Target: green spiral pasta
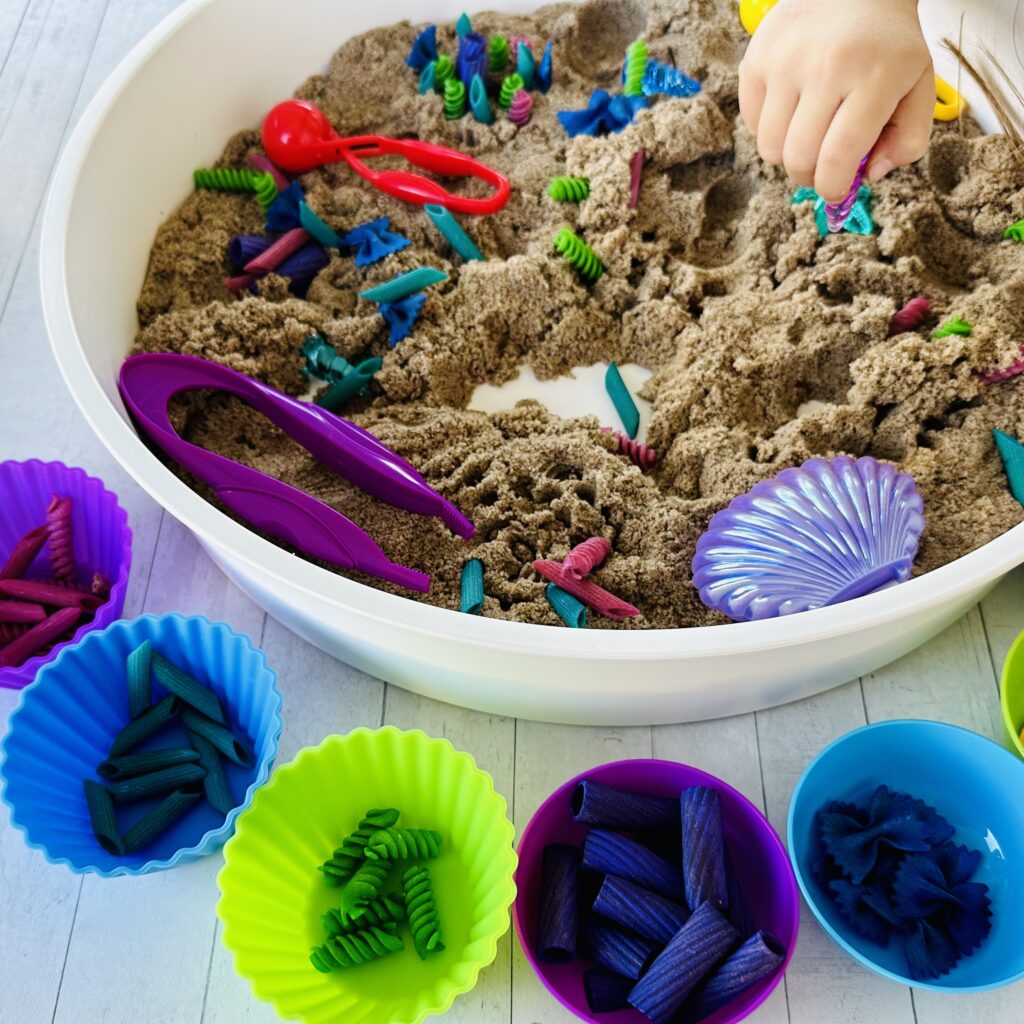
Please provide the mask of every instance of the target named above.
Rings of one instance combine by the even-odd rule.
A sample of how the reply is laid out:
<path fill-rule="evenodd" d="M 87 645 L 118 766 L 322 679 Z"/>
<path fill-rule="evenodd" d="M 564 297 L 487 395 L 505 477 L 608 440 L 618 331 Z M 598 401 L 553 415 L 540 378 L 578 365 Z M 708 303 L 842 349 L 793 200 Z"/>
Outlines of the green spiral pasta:
<path fill-rule="evenodd" d="M 277 185 L 273 177 L 270 173 L 264 173 L 258 176 L 255 192 L 262 208 L 265 212 L 277 197 L 278 193 Z"/>
<path fill-rule="evenodd" d="M 271 174 L 244 168 L 199 168 L 194 171 L 194 186 L 198 189 L 209 189 L 223 191 L 238 191 L 255 193 L 263 208 L 267 208 L 277 196 L 277 186 Z"/>
<path fill-rule="evenodd" d="M 421 865 L 410 867 L 403 875 L 403 887 L 410 929 L 412 933 L 414 947 L 421 959 L 425 960 L 429 953 L 443 951 L 445 947 L 441 940 L 440 923 L 428 869 Z"/>
<path fill-rule="evenodd" d="M 437 856 L 443 843 L 442 836 L 436 831 L 425 829 L 412 829 L 391 828 L 380 830 L 371 836 L 366 847 L 366 861 L 390 861 L 414 858 L 432 858 Z"/>
<path fill-rule="evenodd" d="M 499 104 L 503 109 L 507 110 L 511 107 L 512 100 L 516 92 L 524 88 L 524 80 L 517 72 L 506 76 L 502 83 L 499 96 Z"/>
<path fill-rule="evenodd" d="M 635 96 L 643 94 L 642 83 L 648 60 L 649 54 L 646 44 L 640 40 L 636 40 L 627 49 L 623 90 L 625 96 Z"/>
<path fill-rule="evenodd" d="M 437 91 L 443 93 L 445 87 L 445 83 L 453 77 L 455 73 L 455 67 L 451 58 L 444 54 L 441 54 L 434 63 L 434 86 Z"/>
<path fill-rule="evenodd" d="M 368 901 L 357 919 L 344 919 L 339 911 L 332 908 L 321 917 L 324 927 L 329 936 L 347 934 L 373 926 L 380 927 L 388 931 L 396 929 L 398 923 L 405 920 L 406 915 L 404 899 L 399 892 Z"/>
<path fill-rule="evenodd" d="M 385 861 L 365 860 L 351 878 L 342 893 L 340 906 L 340 910 L 343 920 L 350 920 L 362 916 L 368 903 L 378 897 L 387 880 L 391 864 Z"/>
<path fill-rule="evenodd" d="M 590 183 L 588 178 L 565 176 L 556 176 L 551 179 L 548 191 L 551 198 L 559 202 L 580 202 L 590 195 Z"/>
<path fill-rule="evenodd" d="M 332 857 L 319 867 L 329 884 L 336 885 L 348 878 L 354 873 L 365 858 L 365 848 L 371 835 L 381 829 L 389 828 L 396 824 L 400 816 L 399 810 L 392 808 L 372 808 L 366 811 L 357 829 L 344 839 L 339 847 L 335 849 Z"/>
<path fill-rule="evenodd" d="M 447 80 L 444 85 L 444 95 L 443 104 L 446 118 L 450 120 L 462 119 L 466 112 L 466 87 L 459 79 L 452 77 Z"/>
<path fill-rule="evenodd" d="M 508 66 L 510 57 L 510 48 L 509 39 L 502 35 L 493 35 L 489 41 L 488 64 L 490 72 L 498 72 L 503 70 Z"/>
<path fill-rule="evenodd" d="M 404 949 L 404 944 L 398 935 L 378 927 L 372 927 L 367 929 L 349 934 L 335 936 L 319 947 L 315 947 L 310 954 L 310 960 L 314 967 L 322 973 L 328 973 L 337 968 L 347 968 L 357 966 Z"/>
<path fill-rule="evenodd" d="M 583 242 L 576 234 L 566 227 L 560 231 L 556 236 L 553 243 L 557 252 L 572 265 L 586 282 L 592 284 L 600 278 L 606 269 L 603 263 L 590 247 Z"/>

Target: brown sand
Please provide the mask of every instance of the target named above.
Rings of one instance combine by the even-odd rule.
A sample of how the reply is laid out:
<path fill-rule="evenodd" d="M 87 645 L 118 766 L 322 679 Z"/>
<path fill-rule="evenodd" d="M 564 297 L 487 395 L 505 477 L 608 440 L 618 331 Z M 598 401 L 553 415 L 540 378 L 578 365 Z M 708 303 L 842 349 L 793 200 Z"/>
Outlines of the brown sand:
<path fill-rule="evenodd" d="M 311 207 L 339 231 L 382 214 L 414 245 L 367 269 L 338 254 L 299 300 L 278 277 L 264 283 L 261 297 L 234 298 L 223 286 L 229 237 L 262 231 L 261 212 L 253 197 L 197 191 L 159 230 L 139 305 L 138 350 L 185 351 L 227 364 L 294 395 L 308 390 L 298 346 L 317 330 L 346 357 L 385 356 L 372 396 L 345 411 L 412 462 L 477 524 L 478 536 L 468 547 L 434 521 L 386 507 L 340 481 L 246 407 L 224 396 L 191 395 L 177 412 L 184 436 L 303 488 L 338 508 L 377 538 L 391 558 L 432 574 L 431 603 L 457 608 L 460 569 L 467 556 L 484 560 L 487 616 L 556 624 L 530 560 L 562 555 L 593 533 L 608 536 L 615 551 L 596 579 L 644 612 L 624 625 L 592 617 L 591 626 L 671 627 L 723 621 L 702 606 L 689 580 L 693 548 L 711 515 L 753 484 L 813 455 L 870 454 L 892 460 L 916 478 L 928 519 L 915 571 L 925 572 L 970 551 L 1022 521 L 1022 509 L 1009 495 L 990 431 L 1024 434 L 1024 380 L 987 387 L 976 371 L 1016 359 L 1024 313 L 1023 250 L 1000 237 L 1004 226 L 1024 216 L 1024 175 L 1002 137 L 983 137 L 971 123 L 938 126 L 927 158 L 888 177 L 873 196 L 876 235 L 819 238 L 810 205 L 791 207 L 792 187 L 780 170 L 764 166 L 737 115 L 736 68 L 746 42 L 732 4 L 718 0 L 596 0 L 578 9 L 553 5 L 526 19 L 476 15 L 474 29 L 554 40 L 555 85 L 547 96 L 536 93 L 533 122 L 518 132 L 501 113 L 492 127 L 444 118 L 439 97 L 416 95 L 416 75 L 403 62 L 418 28 L 403 23 L 352 40 L 297 93 L 319 103 L 340 133 L 415 134 L 478 155 L 511 176 L 514 196 L 502 214 L 462 221 L 488 260 L 465 264 L 452 255 L 419 209 L 384 197 L 343 166 L 325 168 L 300 179 Z M 643 393 L 655 406 L 649 437 L 662 459 L 647 476 L 618 455 L 595 419 L 562 420 L 532 401 L 491 417 L 464 409 L 476 384 L 509 380 L 526 361 L 542 379 L 609 358 L 642 363 L 655 372 Z M 616 90 L 623 52 L 637 36 L 705 84 L 692 100 L 659 99 L 620 135 L 569 139 L 554 117 L 557 110 L 582 107 L 596 85 Z M 418 265 L 437 265 L 451 277 L 431 295 L 412 335 L 390 351 L 382 318 L 356 292 Z M 574 226 L 609 268 L 594 288 L 586 288 L 550 247 L 558 227 Z M 935 314 L 922 331 L 887 340 L 887 320 L 904 301 L 922 292 L 933 298 Z M 568 173 L 590 177 L 591 197 L 578 206 L 556 204 L 545 195 L 550 176 Z M 648 153 L 638 210 L 628 209 L 628 161 L 640 146 Z M 248 130 L 231 139 L 219 163 L 237 166 L 258 147 L 258 131 Z M 930 340 L 933 327 L 955 314 L 974 324 L 972 336 Z M 451 26 L 438 30 L 441 50 L 455 55 Z"/>

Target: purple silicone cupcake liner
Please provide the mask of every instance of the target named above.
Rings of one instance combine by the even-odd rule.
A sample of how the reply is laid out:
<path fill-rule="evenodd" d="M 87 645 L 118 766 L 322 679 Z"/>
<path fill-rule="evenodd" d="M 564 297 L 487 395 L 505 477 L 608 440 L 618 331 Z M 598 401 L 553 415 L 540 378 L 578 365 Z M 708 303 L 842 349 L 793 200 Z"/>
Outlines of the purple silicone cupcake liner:
<path fill-rule="evenodd" d="M 0 563 L 28 531 L 45 523 L 47 506 L 53 495 L 71 498 L 74 555 L 80 572 L 79 585 L 88 590 L 93 572 L 100 572 L 110 584 L 110 597 L 95 612 L 92 618 L 78 628 L 71 639 L 58 644 L 45 653 L 30 658 L 20 666 L 0 668 L 0 688 L 21 689 L 33 681 L 38 670 L 57 656 L 67 645 L 77 643 L 91 630 L 104 629 L 120 617 L 123 609 L 131 558 L 131 534 L 126 513 L 115 495 L 97 478 L 89 476 L 82 468 L 69 467 L 60 462 L 44 462 L 34 459 L 23 462 L 7 461 L 0 463 L 0 507 L 4 508 L 0 522 Z M 48 579 L 50 575 L 48 548 L 45 544 L 25 575 L 29 578 Z"/>

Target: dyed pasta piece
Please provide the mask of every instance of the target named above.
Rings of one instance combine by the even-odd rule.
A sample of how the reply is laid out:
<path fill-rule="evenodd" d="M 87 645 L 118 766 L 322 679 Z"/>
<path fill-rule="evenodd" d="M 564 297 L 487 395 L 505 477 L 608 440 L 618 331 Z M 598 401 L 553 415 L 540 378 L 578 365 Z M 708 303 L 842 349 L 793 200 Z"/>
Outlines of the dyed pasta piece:
<path fill-rule="evenodd" d="M 641 794 L 605 785 L 585 778 L 576 787 L 572 796 L 571 808 L 574 821 L 607 829 L 622 829 L 631 831 L 676 828 L 679 823 L 679 804 L 675 798 Z"/>
<path fill-rule="evenodd" d="M 467 614 L 477 614 L 482 610 L 484 602 L 484 572 L 482 560 L 477 559 L 470 559 L 463 565 L 461 579 L 460 612 Z"/>
<path fill-rule="evenodd" d="M 605 272 L 606 268 L 593 249 L 584 242 L 581 238 L 568 228 L 562 228 L 554 238 L 553 245 L 556 251 L 573 267 L 584 282 L 588 284 L 595 284 Z"/>
<path fill-rule="evenodd" d="M 47 617 L 47 612 L 42 605 L 33 603 L 9 600 L 0 602 L 0 622 L 8 623 L 33 624 L 44 621 Z"/>
<path fill-rule="evenodd" d="M 533 100 L 529 92 L 525 90 L 518 90 L 513 96 L 509 109 L 508 116 L 510 122 L 520 127 L 528 123 L 532 116 Z"/>
<path fill-rule="evenodd" d="M 461 80 L 453 77 L 445 83 L 443 95 L 443 107 L 447 120 L 453 120 L 461 119 L 466 113 L 467 92 L 466 87 Z"/>
<path fill-rule="evenodd" d="M 732 925 L 736 928 L 742 939 L 746 939 L 755 933 L 757 929 L 736 874 L 727 844 L 725 850 L 725 862 L 728 904 L 728 917 Z"/>
<path fill-rule="evenodd" d="M 355 920 L 344 920 L 339 911 L 333 908 L 321 916 L 324 927 L 329 935 L 348 934 L 374 925 L 390 931 L 407 918 L 404 899 L 400 893 L 394 893 L 369 901 L 362 909 L 361 915 Z"/>
<path fill-rule="evenodd" d="M 324 973 L 340 968 L 345 969 L 361 965 L 404 949 L 404 945 L 400 937 L 392 931 L 378 927 L 370 927 L 363 930 L 335 936 L 311 953 L 310 959 L 316 969 Z"/>
<path fill-rule="evenodd" d="M 226 757 L 243 767 L 250 767 L 253 762 L 251 753 L 241 740 L 225 727 L 210 720 L 186 705 L 182 710 L 182 721 L 188 731 L 204 738 Z"/>
<path fill-rule="evenodd" d="M 704 903 L 696 909 L 687 922 L 655 959 L 647 972 L 629 994 L 628 1002 L 655 1024 L 670 1024 L 689 994 L 719 961 L 738 941 L 738 933 L 717 909 L 709 903 Z"/>
<path fill-rule="evenodd" d="M 590 183 L 589 178 L 569 176 L 555 176 L 549 181 L 548 194 L 553 200 L 563 203 L 577 203 L 582 201 L 590 195 Z"/>
<path fill-rule="evenodd" d="M 470 84 L 468 96 L 470 108 L 476 121 L 483 124 L 492 124 L 494 120 L 494 115 L 489 102 L 483 77 L 479 74 L 475 74 Z"/>
<path fill-rule="evenodd" d="M 536 62 L 531 47 L 525 42 L 519 41 L 516 52 L 516 72 L 523 81 L 523 89 L 527 91 L 532 90 L 534 86 L 536 71 Z"/>
<path fill-rule="evenodd" d="M 299 214 L 301 226 L 313 240 L 326 249 L 339 249 L 342 245 L 342 238 L 302 200 L 299 205 Z"/>
<path fill-rule="evenodd" d="M 623 94 L 628 97 L 633 96 L 639 96 L 643 94 L 642 84 L 649 57 L 648 48 L 644 42 L 638 39 L 628 46 L 623 75 Z"/>
<path fill-rule="evenodd" d="M 378 310 L 389 327 L 389 347 L 393 348 L 410 334 L 416 322 L 427 299 L 426 293 L 420 292 L 392 302 L 381 302 Z"/>
<path fill-rule="evenodd" d="M 193 789 L 206 775 L 205 769 L 198 764 L 186 763 L 126 779 L 109 783 L 107 790 L 116 802 L 129 802 L 143 799 L 177 790 Z"/>
<path fill-rule="evenodd" d="M 582 950 L 585 956 L 600 966 L 630 979 L 638 979 L 643 975 L 657 952 L 658 945 L 649 939 L 634 935 L 595 919 L 590 919 L 584 923 L 581 933 Z"/>
<path fill-rule="evenodd" d="M 535 81 L 535 88 L 542 93 L 547 93 L 551 86 L 553 79 L 553 70 L 552 55 L 553 43 L 548 39 L 541 60 L 538 66 Z"/>
<path fill-rule="evenodd" d="M 775 973 L 785 960 L 785 950 L 773 937 L 762 931 L 758 931 L 752 935 L 695 991 L 683 1010 L 684 1020 L 697 1022 L 708 1016 L 759 981 Z"/>
<path fill-rule="evenodd" d="M 561 619 L 565 625 L 571 628 L 587 628 L 587 607 L 574 596 L 554 583 L 548 583 L 545 589 L 547 599 L 552 608 Z"/>
<path fill-rule="evenodd" d="M 971 335 L 973 328 L 971 324 L 960 317 L 955 316 L 946 321 L 932 333 L 932 339 L 939 339 L 954 335 L 966 337 Z"/>
<path fill-rule="evenodd" d="M 680 899 L 683 894 L 682 880 L 676 867 L 636 841 L 601 828 L 592 828 L 587 835 L 583 848 L 583 868 L 602 874 L 612 874 L 630 880 L 645 888 L 672 899 Z"/>
<path fill-rule="evenodd" d="M 126 853 L 132 853 L 144 849 L 164 832 L 177 820 L 190 810 L 201 798 L 200 793 L 180 790 L 170 794 L 152 811 L 137 822 L 124 835 L 124 848 Z"/>
<path fill-rule="evenodd" d="M 646 154 L 645 150 L 641 148 L 632 157 L 630 163 L 630 191 L 629 208 L 634 209 L 638 206 L 643 167 L 646 160 Z"/>
<path fill-rule="evenodd" d="M 61 498 L 54 494 L 46 510 L 47 528 L 47 541 L 50 555 L 52 574 L 56 580 L 73 583 L 77 577 L 77 566 L 74 553 L 72 524 L 71 517 L 73 503 L 70 498 Z"/>
<path fill-rule="evenodd" d="M 342 246 L 356 249 L 354 257 L 356 267 L 362 268 L 380 261 L 389 255 L 407 248 L 411 244 L 410 240 L 392 231 L 388 217 L 381 217 L 358 225 L 347 232 L 341 239 Z"/>
<path fill-rule="evenodd" d="M 442 836 L 434 830 L 409 828 L 386 828 L 373 833 L 368 840 L 365 850 L 366 860 L 391 861 L 418 858 L 433 858 L 439 855 L 443 842 Z"/>
<path fill-rule="evenodd" d="M 82 609 L 77 607 L 66 607 L 56 612 L 19 635 L 0 649 L 0 667 L 16 666 L 21 664 L 30 657 L 55 643 L 74 628 L 82 617 Z"/>
<path fill-rule="evenodd" d="M 436 39 L 436 25 L 431 24 L 422 30 L 415 39 L 406 60 L 407 65 L 414 70 L 419 71 L 431 62 L 437 59 L 438 53 Z"/>
<path fill-rule="evenodd" d="M 165 748 L 132 755 L 111 758 L 102 762 L 97 769 L 97 773 L 103 778 L 114 781 L 129 779 L 142 775 L 183 764 L 202 764 L 198 751 L 185 748 Z"/>
<path fill-rule="evenodd" d="M 489 70 L 496 73 L 504 70 L 510 64 L 510 49 L 509 40 L 506 36 L 496 34 L 489 39 L 488 56 Z"/>
<path fill-rule="evenodd" d="M 84 792 L 93 832 L 98 842 L 108 853 L 123 856 L 125 852 L 124 842 L 118 827 L 112 798 L 105 788 L 97 782 L 88 779 L 83 782 Z"/>
<path fill-rule="evenodd" d="M 414 948 L 421 959 L 425 960 L 429 954 L 443 951 L 445 947 L 442 941 L 439 916 L 429 873 L 425 866 L 415 865 L 404 872 L 402 881 L 409 926 L 413 936 Z"/>
<path fill-rule="evenodd" d="M 279 194 L 290 186 L 289 180 L 284 174 L 265 154 L 257 153 L 250 153 L 245 160 L 256 171 L 270 175 L 273 179 Z"/>
<path fill-rule="evenodd" d="M 455 75 L 455 66 L 453 61 L 445 54 L 441 54 L 432 65 L 434 72 L 434 87 L 437 92 L 443 92 L 445 82 Z"/>
<path fill-rule="evenodd" d="M 173 694 L 169 693 L 155 705 L 153 705 L 126 726 L 114 737 L 108 757 L 114 759 L 126 754 L 167 723 L 180 709 L 180 700 Z"/>
<path fill-rule="evenodd" d="M 645 96 L 660 95 L 681 98 L 687 98 L 701 91 L 701 83 L 687 75 L 673 65 L 648 59 L 641 80 L 641 90 Z"/>
<path fill-rule="evenodd" d="M 886 336 L 892 337 L 915 330 L 926 322 L 931 312 L 931 300 L 925 296 L 918 296 L 911 299 L 900 309 L 891 316 Z"/>
<path fill-rule="evenodd" d="M 421 71 L 419 77 L 417 90 L 419 95 L 423 95 L 435 91 L 435 75 L 436 61 L 431 61 Z"/>
<path fill-rule="evenodd" d="M 151 641 L 147 640 L 129 654 L 126 663 L 126 668 L 129 714 L 133 720 L 139 717 L 151 704 L 151 686 L 152 646 Z"/>
<path fill-rule="evenodd" d="M 556 584 L 579 599 L 592 610 L 608 618 L 619 620 L 640 615 L 640 611 L 633 606 L 606 591 L 591 580 L 574 580 L 563 575 L 561 563 L 550 560 L 535 560 L 533 564 L 534 569 L 548 581 Z"/>
<path fill-rule="evenodd" d="M 52 583 L 22 579 L 1 579 L 0 584 L 0 595 L 7 597 L 41 604 L 55 608 L 75 608 L 95 610 L 102 602 L 90 593 Z"/>
<path fill-rule="evenodd" d="M 577 945 L 579 888 L 579 874 L 581 863 L 581 851 L 578 847 L 562 844 L 552 844 L 545 847 L 542 857 L 542 877 L 537 926 L 536 952 L 539 960 L 550 964 L 566 963 L 575 958 Z"/>
<path fill-rule="evenodd" d="M 486 41 L 480 33 L 470 32 L 461 38 L 456 58 L 456 75 L 467 90 L 475 77 L 485 77 L 488 71 L 488 59 L 486 49 Z"/>
<path fill-rule="evenodd" d="M 588 1007 L 594 1013 L 607 1013 L 629 1008 L 627 997 L 629 992 L 635 984 L 634 980 L 601 968 L 590 968 L 583 973 L 584 992 Z"/>
<path fill-rule="evenodd" d="M 340 907 L 342 920 L 358 919 L 364 911 L 366 905 L 379 897 L 390 873 L 391 863 L 384 861 L 364 860 L 352 876 L 342 893 Z"/>
<path fill-rule="evenodd" d="M 344 839 L 339 847 L 334 850 L 333 856 L 320 867 L 329 881 L 333 879 L 339 882 L 351 876 L 365 859 L 365 850 L 370 837 L 380 830 L 395 826 L 401 814 L 396 808 L 372 808 L 366 811 L 357 828 Z"/>
<path fill-rule="evenodd" d="M 717 790 L 710 787 L 690 787 L 682 791 L 680 798 L 680 810 L 682 834 L 682 867 L 685 897 L 688 906 L 696 908 L 706 901 L 722 911 L 728 906 L 728 892 L 726 879 L 720 796 Z"/>
<path fill-rule="evenodd" d="M 27 532 L 16 544 L 0 570 L 0 580 L 16 578 L 21 578 L 28 569 L 45 544 L 47 536 L 47 530 L 45 526 L 41 526 Z"/>
<path fill-rule="evenodd" d="M 639 411 L 627 387 L 615 362 L 610 362 L 605 375 L 606 390 L 614 405 L 628 437 L 632 440 L 636 438 L 640 423 Z"/>
<path fill-rule="evenodd" d="M 564 573 L 575 580 L 581 580 L 590 575 L 597 567 L 601 565 L 611 552 L 612 548 L 610 543 L 605 537 L 593 537 L 573 547 L 563 560 L 562 565 Z"/>
<path fill-rule="evenodd" d="M 457 37 L 461 40 L 473 32 L 471 20 L 464 11 L 457 20 L 455 25 Z"/>
<path fill-rule="evenodd" d="M 246 273 L 260 275 L 278 270 L 285 261 L 310 241 L 310 234 L 302 227 L 297 227 L 290 230 L 274 241 L 258 255 L 247 263 L 243 268 Z"/>
<path fill-rule="evenodd" d="M 461 225 L 446 208 L 438 204 L 427 203 L 423 208 L 433 224 L 442 234 L 457 254 L 464 260 L 483 260 L 483 255 Z M 479 77 L 474 79 L 474 83 L 481 81 Z"/>
<path fill-rule="evenodd" d="M 198 756 L 200 765 L 205 771 L 203 782 L 205 796 L 210 805 L 221 814 L 227 815 L 233 809 L 235 802 L 230 791 L 219 753 L 215 747 L 202 736 L 189 732 L 189 740 Z"/>
<path fill-rule="evenodd" d="M 210 720 L 222 726 L 226 724 L 222 705 L 216 694 L 207 686 L 199 682 L 157 652 L 152 653 L 152 670 L 157 679 L 168 691 L 177 695 L 185 703 Z"/>
<path fill-rule="evenodd" d="M 401 274 L 382 284 L 363 292 L 359 293 L 361 298 L 380 303 L 392 303 L 416 293 L 429 286 L 448 280 L 447 274 L 433 267 L 418 267 L 408 272 Z"/>
<path fill-rule="evenodd" d="M 498 103 L 502 109 L 509 110 L 511 106 L 513 99 L 517 92 L 524 90 L 524 83 L 519 73 L 513 72 L 503 80 L 500 90 Z"/>
<path fill-rule="evenodd" d="M 595 912 L 630 931 L 653 940 L 661 946 L 666 945 L 679 930 L 690 916 L 685 908 L 622 878 L 606 874 L 593 906 Z"/>

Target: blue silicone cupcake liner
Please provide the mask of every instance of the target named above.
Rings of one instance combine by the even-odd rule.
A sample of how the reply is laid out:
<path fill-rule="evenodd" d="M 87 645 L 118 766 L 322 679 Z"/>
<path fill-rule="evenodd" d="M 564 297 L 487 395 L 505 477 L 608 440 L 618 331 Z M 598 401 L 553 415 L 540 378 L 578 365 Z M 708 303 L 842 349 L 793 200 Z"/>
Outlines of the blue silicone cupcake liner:
<path fill-rule="evenodd" d="M 89 633 L 79 645 L 66 647 L 23 693 L 3 745 L 2 798 L 11 810 L 11 824 L 22 830 L 29 846 L 40 849 L 51 863 L 66 864 L 71 870 L 108 876 L 142 874 L 187 863 L 218 850 L 232 833 L 237 816 L 251 803 L 254 793 L 269 777 L 282 727 L 281 703 L 276 674 L 261 651 L 245 636 L 205 618 L 170 614 L 119 621 L 103 631 Z M 203 800 L 144 851 L 120 858 L 102 849 L 93 834 L 81 783 L 87 778 L 99 780 L 95 769 L 107 756 L 113 736 L 129 721 L 126 681 L 126 657 L 145 640 L 151 640 L 155 649 L 216 692 L 223 702 L 230 729 L 246 736 L 253 753 L 253 765 L 247 769 L 225 760 L 224 767 L 235 805 L 226 818 Z M 184 729 L 176 723 L 150 738 L 141 749 L 188 745 Z M 149 806 L 131 804 L 117 807 L 126 828 Z M 159 700 L 167 691 L 153 679 L 153 701 Z"/>
<path fill-rule="evenodd" d="M 19 539 L 32 529 L 45 524 L 47 505 L 54 494 L 72 499 L 72 519 L 75 557 L 82 575 L 79 583 L 87 590 L 93 572 L 100 572 L 111 585 L 109 599 L 97 609 L 93 617 L 78 628 L 71 639 L 56 645 L 48 652 L 32 657 L 19 666 L 0 668 L 0 688 L 20 689 L 28 685 L 43 666 L 53 661 L 68 645 L 77 643 L 92 631 L 103 630 L 120 617 L 123 610 L 131 558 L 131 534 L 126 513 L 114 493 L 107 489 L 101 480 L 90 476 L 82 469 L 69 467 L 62 462 L 23 461 L 0 462 L 0 563 L 4 560 Z M 45 545 L 26 574 L 32 578 L 49 579 L 49 555 Z"/>

